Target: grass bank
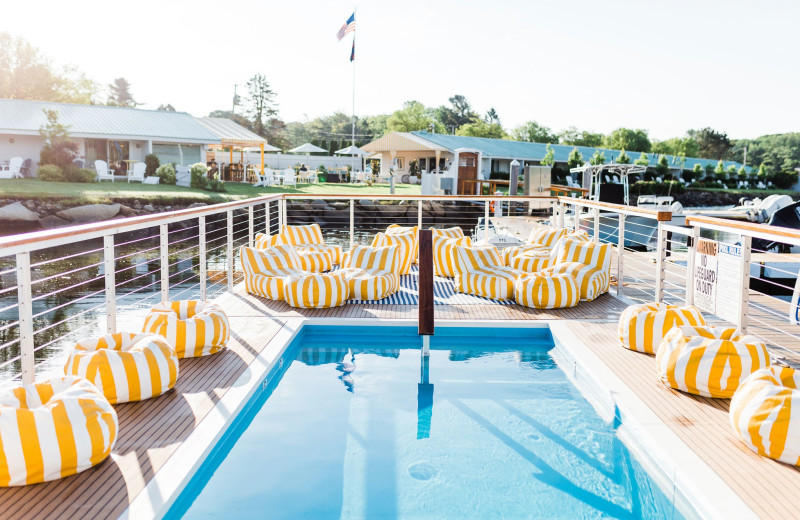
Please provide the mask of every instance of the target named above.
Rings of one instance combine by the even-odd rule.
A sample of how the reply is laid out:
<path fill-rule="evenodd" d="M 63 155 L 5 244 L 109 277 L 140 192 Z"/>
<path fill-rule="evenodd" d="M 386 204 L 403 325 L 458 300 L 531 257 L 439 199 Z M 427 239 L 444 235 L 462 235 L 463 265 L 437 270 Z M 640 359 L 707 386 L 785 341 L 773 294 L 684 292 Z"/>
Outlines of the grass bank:
<path fill-rule="evenodd" d="M 264 195 L 282 193 L 302 193 L 311 195 L 362 194 L 389 194 L 389 185 L 374 185 L 326 184 L 302 185 L 296 188 L 268 187 L 255 187 L 245 183 L 226 183 L 226 193 L 216 193 L 191 188 L 168 185 L 151 185 L 124 182 L 82 183 L 48 182 L 32 179 L 0 180 L 0 198 L 34 200 L 56 200 L 66 205 L 77 205 L 119 202 L 125 204 L 137 199 L 142 204 L 152 204 L 187 205 L 198 202 L 211 204 L 245 199 Z M 420 193 L 420 186 L 397 184 L 395 194 L 415 195 Z"/>

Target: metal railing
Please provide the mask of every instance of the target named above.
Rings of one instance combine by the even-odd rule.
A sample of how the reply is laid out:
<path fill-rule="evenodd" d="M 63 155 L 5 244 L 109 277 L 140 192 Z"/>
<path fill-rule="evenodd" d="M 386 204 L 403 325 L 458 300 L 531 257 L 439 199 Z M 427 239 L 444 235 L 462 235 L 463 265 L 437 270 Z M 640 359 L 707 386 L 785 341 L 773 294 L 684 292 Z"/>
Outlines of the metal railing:
<path fill-rule="evenodd" d="M 391 223 L 427 226 L 466 226 L 469 233 L 480 218 L 502 210 L 501 205 L 531 203 L 532 197 L 389 196 L 279 194 L 217 205 L 76 226 L 0 238 L 0 384 L 16 381 L 33 382 L 37 373 L 59 370 L 66 352 L 80 337 L 118 331 L 120 321 L 126 324 L 153 305 L 169 299 L 209 299 L 232 288 L 242 275 L 236 250 L 242 245 L 252 245 L 256 233 L 276 234 L 283 224 L 321 223 L 326 240 L 348 248 L 356 243 L 368 243 L 376 231 L 382 231 Z M 547 207 L 554 198 L 543 197 Z"/>

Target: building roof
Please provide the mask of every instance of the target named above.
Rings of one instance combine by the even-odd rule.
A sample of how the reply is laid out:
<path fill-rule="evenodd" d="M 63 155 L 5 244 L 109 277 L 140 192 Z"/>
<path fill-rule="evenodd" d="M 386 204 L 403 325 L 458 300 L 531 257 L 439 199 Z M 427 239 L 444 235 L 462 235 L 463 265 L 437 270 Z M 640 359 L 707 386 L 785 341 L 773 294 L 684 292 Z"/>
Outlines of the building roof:
<path fill-rule="evenodd" d="M 195 117 L 198 122 L 217 136 L 223 146 L 231 145 L 238 146 L 253 146 L 257 147 L 263 144 L 268 146 L 266 139 L 231 120 L 226 118 Z M 273 151 L 280 150 L 273 147 L 269 147 Z"/>
<path fill-rule="evenodd" d="M 390 132 L 362 147 L 363 151 L 370 152 L 386 151 L 395 152 L 422 151 L 448 151 L 447 145 L 440 145 L 424 136 L 425 138 L 418 137 L 416 132 L 409 133 L 403 132 Z"/>
<path fill-rule="evenodd" d="M 23 135 L 38 135 L 40 128 L 48 123 L 43 109 L 56 110 L 59 114 L 59 122 L 68 126 L 68 132 L 72 137 L 108 138 L 195 143 L 220 143 L 219 137 L 197 121 L 190 114 L 182 112 L 162 111 L 100 105 L 88 105 L 9 99 L 0 99 L 0 133 Z"/>
<path fill-rule="evenodd" d="M 433 134 L 423 131 L 413 131 L 411 135 L 452 151 L 464 148 L 481 152 L 484 157 L 496 159 L 515 159 L 529 161 L 541 161 L 546 155 L 547 144 L 498 139 L 473 137 L 442 134 Z M 610 162 L 621 154 L 619 150 L 581 146 L 576 146 L 586 162 L 598 150 L 604 154 L 606 161 Z M 555 162 L 566 163 L 569 155 L 575 146 L 552 144 Z M 719 161 L 715 160 L 687 157 L 683 165 L 683 170 L 691 170 L 698 163 L 704 168 L 709 164 L 716 166 Z M 666 155 L 670 168 L 678 168 L 679 158 L 672 155 Z M 647 153 L 651 167 L 655 167 L 658 161 L 659 154 Z M 732 164 L 738 169 L 742 164 L 734 161 L 723 161 L 726 169 Z M 628 154 L 633 162 L 640 156 L 640 152 L 629 152 Z M 385 136 L 364 147 L 365 149 L 385 138 Z"/>

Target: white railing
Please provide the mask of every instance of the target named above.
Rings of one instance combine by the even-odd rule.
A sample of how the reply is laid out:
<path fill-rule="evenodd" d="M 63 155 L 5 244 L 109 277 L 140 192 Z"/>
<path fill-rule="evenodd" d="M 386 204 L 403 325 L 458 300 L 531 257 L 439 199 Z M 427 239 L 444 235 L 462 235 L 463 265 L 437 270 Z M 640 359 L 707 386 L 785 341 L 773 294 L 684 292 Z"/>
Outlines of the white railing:
<path fill-rule="evenodd" d="M 58 369 L 66 351 L 79 337 L 117 331 L 120 323 L 130 323 L 130 317 L 163 300 L 193 298 L 208 299 L 233 288 L 240 275 L 236 250 L 242 245 L 251 245 L 257 232 L 277 233 L 283 224 L 299 224 L 320 221 L 327 240 L 337 242 L 346 249 L 353 244 L 369 242 L 375 232 L 384 230 L 389 223 L 446 226 L 474 226 L 479 217 L 489 216 L 492 205 L 530 202 L 532 197 L 497 197 L 321 195 L 283 194 L 197 208 L 0 238 L 0 384 L 18 380 L 28 383 L 34 381 L 37 371 L 49 372 Z"/>

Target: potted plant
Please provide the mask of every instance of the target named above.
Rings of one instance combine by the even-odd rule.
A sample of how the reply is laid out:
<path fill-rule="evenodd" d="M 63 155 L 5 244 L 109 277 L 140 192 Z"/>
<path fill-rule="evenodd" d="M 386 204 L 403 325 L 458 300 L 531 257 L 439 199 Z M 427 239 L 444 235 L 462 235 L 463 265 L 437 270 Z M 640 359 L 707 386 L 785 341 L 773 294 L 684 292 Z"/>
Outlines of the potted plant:
<path fill-rule="evenodd" d="M 419 165 L 417 160 L 412 160 L 409 164 L 409 179 L 411 184 L 418 184 L 420 176 L 420 170 Z"/>

